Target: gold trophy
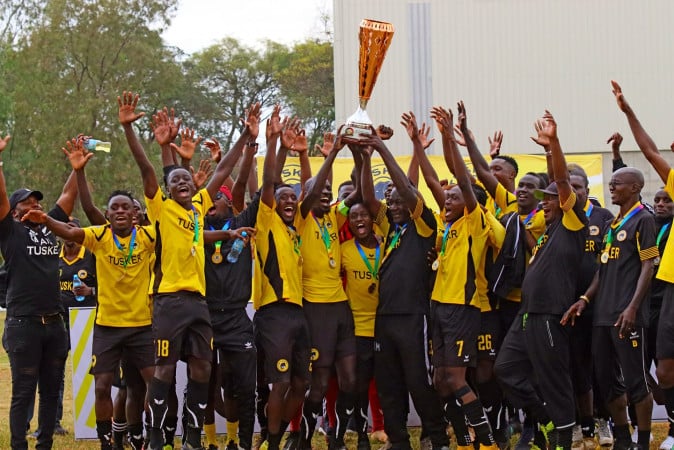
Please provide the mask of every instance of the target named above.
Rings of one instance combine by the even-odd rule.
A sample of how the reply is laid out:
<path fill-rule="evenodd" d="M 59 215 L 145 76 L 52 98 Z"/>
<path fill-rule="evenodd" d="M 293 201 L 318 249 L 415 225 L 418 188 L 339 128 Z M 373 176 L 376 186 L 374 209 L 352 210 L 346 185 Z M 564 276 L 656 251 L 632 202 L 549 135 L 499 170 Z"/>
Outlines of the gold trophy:
<path fill-rule="evenodd" d="M 363 19 L 360 25 L 359 38 L 360 43 L 359 60 L 359 78 L 358 82 L 359 98 L 359 106 L 355 113 L 347 119 L 346 126 L 343 134 L 350 139 L 356 141 L 363 138 L 363 135 L 371 135 L 372 122 L 365 110 L 380 71 L 387 51 L 394 33 L 394 26 L 390 23 Z"/>

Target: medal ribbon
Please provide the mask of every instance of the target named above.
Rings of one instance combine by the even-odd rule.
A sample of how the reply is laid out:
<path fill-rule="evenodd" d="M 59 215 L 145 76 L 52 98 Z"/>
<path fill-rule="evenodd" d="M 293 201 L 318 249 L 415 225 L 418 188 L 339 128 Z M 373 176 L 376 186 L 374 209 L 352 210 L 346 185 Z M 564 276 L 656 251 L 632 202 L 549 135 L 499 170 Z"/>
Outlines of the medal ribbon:
<path fill-rule="evenodd" d="M 590 202 L 589 205 L 589 206 L 586 212 L 586 217 L 589 218 L 593 210 L 594 206 L 594 204 Z"/>
<path fill-rule="evenodd" d="M 374 269 L 371 264 L 368 257 L 367 257 L 360 244 L 356 239 L 355 244 L 359 252 L 361 257 L 365 264 L 369 272 L 375 280 L 378 280 L 378 272 L 380 260 L 380 246 L 377 244 L 375 251 L 375 258 Z"/>
<path fill-rule="evenodd" d="M 136 229 L 135 226 L 132 230 L 131 239 L 130 241 L 128 255 L 124 257 L 122 265 L 125 269 L 130 261 L 132 256 L 135 243 L 136 235 Z M 112 236 L 116 247 L 124 254 L 124 247 L 119 241 L 113 230 L 111 229 Z"/>
<path fill-rule="evenodd" d="M 448 223 L 445 225 L 445 229 L 443 235 L 441 249 L 440 255 L 443 256 L 445 251 L 446 245 L 448 239 L 449 233 L 452 227 L 454 222 L 450 222 L 452 223 Z"/>
<path fill-rule="evenodd" d="M 635 208 L 620 221 L 614 229 L 613 224 L 609 229 L 607 235 L 606 241 L 606 245 L 604 251 L 608 251 L 610 249 L 613 239 L 614 233 L 617 233 L 633 216 L 644 208 L 643 204 L 638 204 L 640 205 Z"/>
<path fill-rule="evenodd" d="M 231 219 L 230 217 L 225 223 L 221 229 L 221 230 L 225 231 L 230 229 Z M 216 253 L 220 253 L 221 246 L 223 241 L 221 240 L 216 242 L 215 243 L 215 251 Z M 213 231 L 215 230 L 214 227 L 209 225 L 210 230 Z"/>
<path fill-rule="evenodd" d="M 297 232 L 294 227 L 290 226 L 287 225 L 288 232 L 291 237 L 293 241 L 294 252 L 298 255 L 300 255 L 301 239 L 297 233 Z"/>
<path fill-rule="evenodd" d="M 406 224 L 402 226 L 396 225 L 396 231 L 389 245 L 386 250 L 386 254 L 388 254 L 394 249 L 400 238 L 402 234 L 406 229 L 408 225 L 409 224 Z"/>
<path fill-rule="evenodd" d="M 538 209 L 536 208 L 530 212 L 524 220 L 523 223 L 525 226 L 530 222 L 533 217 L 538 211 Z"/>
<path fill-rule="evenodd" d="M 662 226 L 658 234 L 656 241 L 656 246 L 659 248 L 660 243 L 662 238 L 667 230 L 671 224 L 671 222 L 669 223 L 667 223 Z"/>
<path fill-rule="evenodd" d="M 320 224 L 317 219 L 313 212 L 310 212 L 313 218 L 320 231 L 321 236 L 325 247 L 329 257 L 332 259 L 331 242 L 329 233 L 325 224 L 325 218 L 323 221 L 323 225 Z"/>
<path fill-rule="evenodd" d="M 199 223 L 198 219 L 199 217 L 198 213 L 193 205 L 191 206 L 194 216 L 194 229 L 193 244 L 193 248 L 195 251 L 199 241 Z"/>

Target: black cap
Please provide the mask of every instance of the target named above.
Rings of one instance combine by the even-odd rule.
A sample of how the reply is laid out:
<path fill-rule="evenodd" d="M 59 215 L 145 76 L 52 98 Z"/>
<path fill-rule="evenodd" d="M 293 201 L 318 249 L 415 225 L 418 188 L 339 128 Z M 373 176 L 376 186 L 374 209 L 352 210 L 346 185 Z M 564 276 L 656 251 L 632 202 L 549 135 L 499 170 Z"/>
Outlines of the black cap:
<path fill-rule="evenodd" d="M 548 188 L 542 189 L 537 189 L 534 194 L 537 199 L 541 200 L 543 199 L 545 194 L 557 196 L 559 196 L 556 182 L 553 182 L 546 187 Z"/>
<path fill-rule="evenodd" d="M 35 196 L 39 200 L 43 200 L 43 194 L 39 191 L 32 190 L 25 188 L 17 190 L 11 194 L 9 201 L 10 201 L 10 209 L 14 209 L 17 204 L 25 200 L 31 196 Z"/>

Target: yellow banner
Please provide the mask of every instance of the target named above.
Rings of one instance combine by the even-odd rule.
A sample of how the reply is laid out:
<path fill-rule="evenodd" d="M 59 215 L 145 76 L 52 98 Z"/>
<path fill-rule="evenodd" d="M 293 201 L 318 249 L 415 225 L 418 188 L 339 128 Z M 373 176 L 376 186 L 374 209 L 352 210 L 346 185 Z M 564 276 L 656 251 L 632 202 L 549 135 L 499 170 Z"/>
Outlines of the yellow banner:
<path fill-rule="evenodd" d="M 578 155 L 566 155 L 567 163 L 575 163 L 583 167 L 588 176 L 589 182 L 590 194 L 604 203 L 604 195 L 602 175 L 602 158 L 600 154 Z M 547 172 L 546 160 L 544 156 L 517 154 L 516 158 L 519 170 L 517 179 L 528 172 Z M 390 181 L 390 176 L 381 158 L 374 157 L 372 161 L 372 170 L 376 197 L 382 200 L 385 187 Z M 349 158 L 336 158 L 333 167 L 333 196 L 337 197 L 338 186 L 343 182 L 349 179 L 353 168 L 353 160 Z M 282 173 L 282 178 L 284 182 L 294 187 L 299 196 L 300 167 L 298 158 L 288 157 Z M 446 179 L 451 182 L 453 178 L 442 156 L 432 155 L 429 159 L 440 179 Z M 431 208 L 438 206 L 433 204 L 431 192 L 427 187 L 420 172 L 419 179 L 419 189 Z M 321 157 L 310 157 L 312 174 L 316 174 L 325 160 Z M 396 156 L 396 160 L 406 174 L 412 157 L 410 156 Z M 466 156 L 465 160 L 469 170 L 473 171 L 471 161 Z M 263 168 L 263 157 L 258 157 L 258 167 Z M 262 170 L 258 170 L 259 183 L 261 184 Z"/>

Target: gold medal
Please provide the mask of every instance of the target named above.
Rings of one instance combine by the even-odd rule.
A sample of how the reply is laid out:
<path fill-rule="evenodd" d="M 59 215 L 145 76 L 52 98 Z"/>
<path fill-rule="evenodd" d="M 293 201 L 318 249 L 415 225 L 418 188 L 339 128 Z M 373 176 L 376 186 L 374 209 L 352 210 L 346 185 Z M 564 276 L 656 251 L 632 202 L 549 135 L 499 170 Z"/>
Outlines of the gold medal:
<path fill-rule="evenodd" d="M 606 251 L 604 252 L 603 252 L 600 259 L 602 263 L 606 264 L 607 263 L 609 259 L 609 255 L 607 251 Z"/>
<path fill-rule="evenodd" d="M 657 266 L 660 264 L 660 260 L 661 260 L 660 256 L 659 256 L 654 259 L 654 265 Z"/>
<path fill-rule="evenodd" d="M 433 271 L 437 271 L 439 267 L 439 259 L 437 259 L 432 263 L 431 267 Z"/>
<path fill-rule="evenodd" d="M 373 294 L 376 288 L 376 284 L 374 282 L 370 284 L 368 288 L 368 293 Z"/>
<path fill-rule="evenodd" d="M 222 262 L 223 258 L 221 253 L 220 252 L 216 252 L 212 255 L 211 259 L 214 264 L 219 264 Z"/>
<path fill-rule="evenodd" d="M 334 259 L 332 258 L 329 259 L 329 264 L 332 269 L 336 268 L 336 263 Z"/>

